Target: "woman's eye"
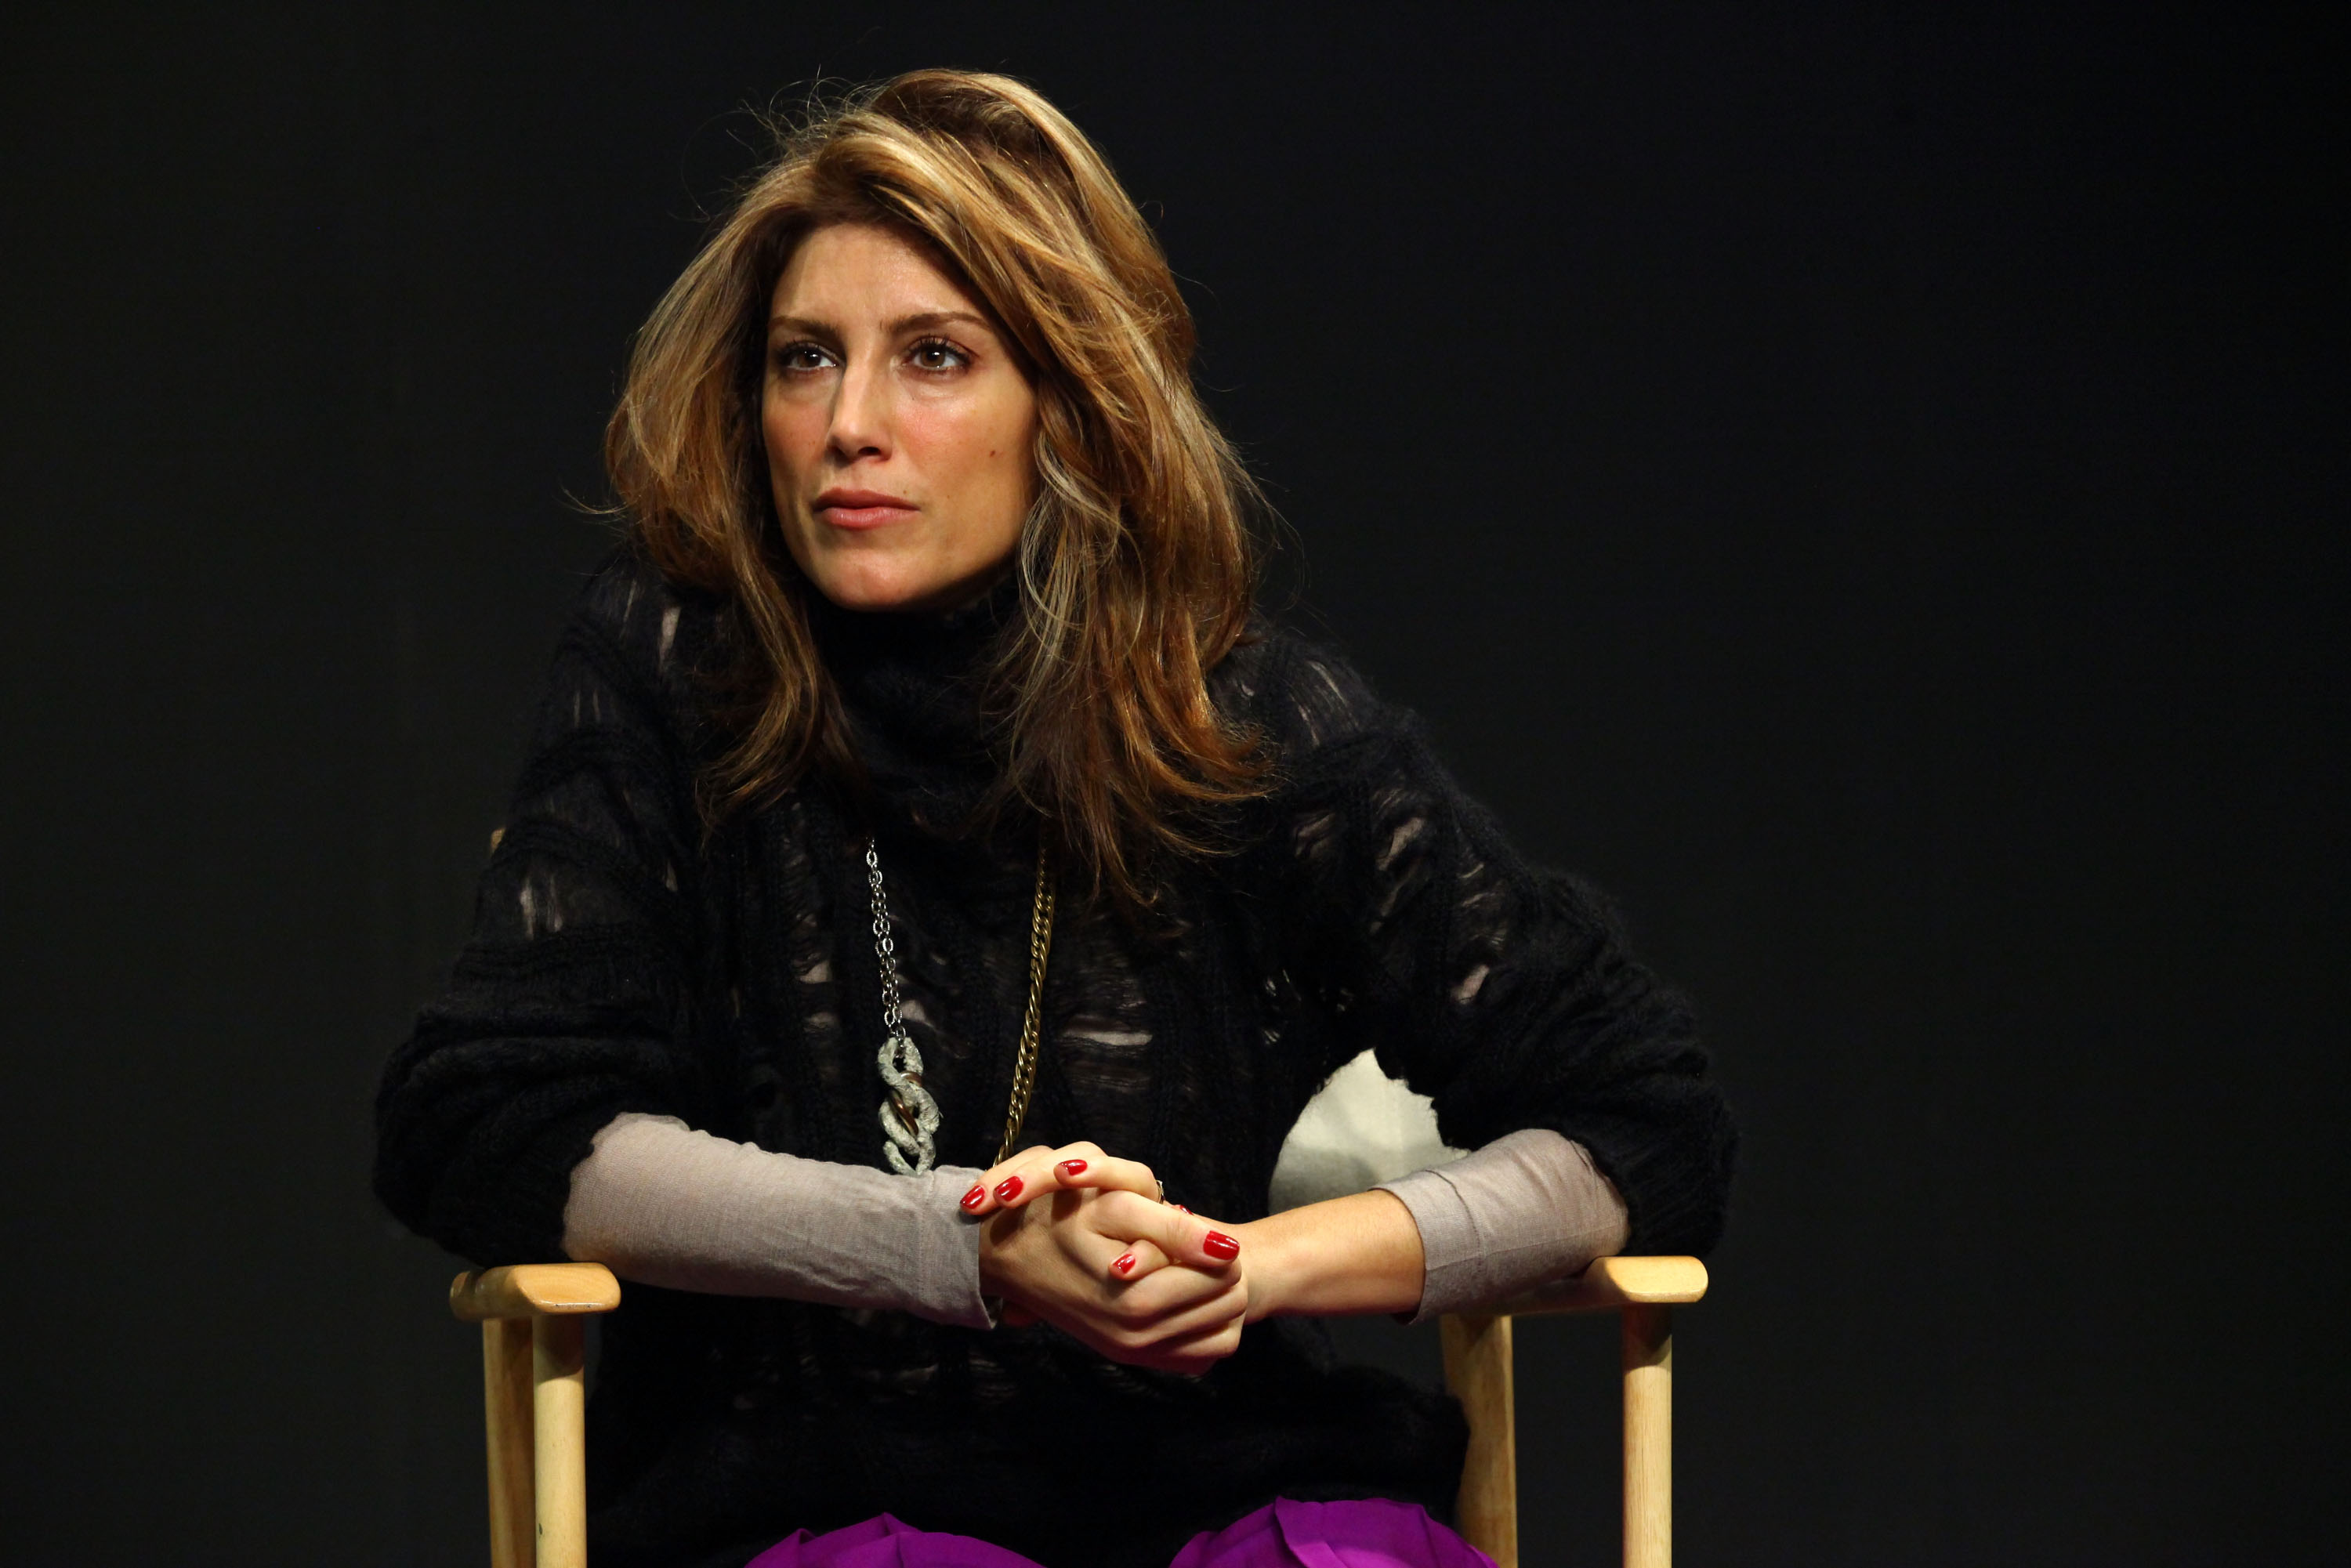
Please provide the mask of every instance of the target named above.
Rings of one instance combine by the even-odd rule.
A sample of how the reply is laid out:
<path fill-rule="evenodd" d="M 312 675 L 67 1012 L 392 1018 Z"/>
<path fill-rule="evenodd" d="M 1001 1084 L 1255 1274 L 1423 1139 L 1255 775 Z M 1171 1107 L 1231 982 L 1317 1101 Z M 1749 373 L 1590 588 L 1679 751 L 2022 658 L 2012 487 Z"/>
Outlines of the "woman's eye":
<path fill-rule="evenodd" d="M 909 362 L 917 370 L 930 371 L 948 371 L 961 368 L 968 363 L 967 356 L 953 344 L 944 340 L 926 340 L 914 345 L 909 351 Z"/>
<path fill-rule="evenodd" d="M 778 368 L 787 372 L 807 372 L 829 368 L 833 362 L 831 354 L 815 344 L 802 342 L 786 345 L 777 351 L 776 359 Z"/>

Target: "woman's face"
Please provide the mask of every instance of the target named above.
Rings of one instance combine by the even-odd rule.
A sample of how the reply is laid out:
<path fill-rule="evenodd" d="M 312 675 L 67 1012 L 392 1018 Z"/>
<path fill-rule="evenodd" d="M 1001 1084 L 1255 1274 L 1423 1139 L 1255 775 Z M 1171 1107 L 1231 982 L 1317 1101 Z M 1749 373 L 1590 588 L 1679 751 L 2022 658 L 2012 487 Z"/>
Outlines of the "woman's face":
<path fill-rule="evenodd" d="M 978 304 L 903 236 L 880 225 L 838 225 L 815 229 L 797 246 L 772 295 L 762 399 L 762 429 L 776 509 L 792 558 L 826 597 L 847 610 L 946 610 L 977 595 L 1011 562 L 1036 486 L 1031 452 L 1038 413 L 1032 386 Z"/>

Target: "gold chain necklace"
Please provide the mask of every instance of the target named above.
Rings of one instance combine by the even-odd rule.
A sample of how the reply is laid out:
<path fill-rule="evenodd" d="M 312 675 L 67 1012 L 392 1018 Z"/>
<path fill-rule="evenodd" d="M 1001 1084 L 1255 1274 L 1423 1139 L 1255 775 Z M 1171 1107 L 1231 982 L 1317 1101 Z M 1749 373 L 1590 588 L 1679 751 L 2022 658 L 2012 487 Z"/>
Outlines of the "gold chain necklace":
<path fill-rule="evenodd" d="M 869 837 L 864 849 L 876 956 L 882 984 L 884 1038 L 876 1061 L 888 1092 L 878 1110 L 887 1163 L 901 1175 L 921 1175 L 935 1164 L 935 1134 L 942 1122 L 939 1108 L 924 1085 L 922 1055 L 904 1026 L 891 919 L 874 842 Z M 1040 1051 L 1042 998 L 1056 905 L 1056 893 L 1045 842 L 1040 839 L 1029 939 L 1029 990 L 1009 1104 L 996 1163 L 1002 1163 L 1013 1153 L 1032 1097 Z"/>

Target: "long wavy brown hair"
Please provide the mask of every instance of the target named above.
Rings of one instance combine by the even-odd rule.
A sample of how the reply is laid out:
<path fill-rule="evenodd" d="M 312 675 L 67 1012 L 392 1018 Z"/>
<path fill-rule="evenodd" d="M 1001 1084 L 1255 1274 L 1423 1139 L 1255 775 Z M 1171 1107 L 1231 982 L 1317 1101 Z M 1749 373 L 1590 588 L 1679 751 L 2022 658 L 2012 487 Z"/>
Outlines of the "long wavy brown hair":
<path fill-rule="evenodd" d="M 810 634 L 808 581 L 788 555 L 768 486 L 758 416 L 769 297 L 796 245 L 817 226 L 841 222 L 883 223 L 922 246 L 983 303 L 1024 358 L 1038 399 L 1037 498 L 1023 528 L 1017 567 L 1025 607 L 988 676 L 1004 774 L 987 810 L 1023 801 L 1090 886 L 1134 911 L 1152 906 L 1158 857 L 1214 853 L 1216 810 L 1262 792 L 1268 770 L 1256 737 L 1234 727 L 1210 705 L 1206 676 L 1243 635 L 1254 595 L 1257 488 L 1199 401 L 1189 374 L 1196 329 L 1156 240 L 1098 152 L 1063 115 L 1030 88 L 1002 76 L 925 69 L 870 88 L 784 131 L 780 156 L 751 183 L 642 329 L 606 438 L 606 465 L 638 538 L 664 575 L 720 597 L 740 631 L 734 684 L 744 696 L 732 746 L 703 779 L 704 807 L 713 821 L 818 771 L 853 780 L 859 772 L 836 692 Z"/>

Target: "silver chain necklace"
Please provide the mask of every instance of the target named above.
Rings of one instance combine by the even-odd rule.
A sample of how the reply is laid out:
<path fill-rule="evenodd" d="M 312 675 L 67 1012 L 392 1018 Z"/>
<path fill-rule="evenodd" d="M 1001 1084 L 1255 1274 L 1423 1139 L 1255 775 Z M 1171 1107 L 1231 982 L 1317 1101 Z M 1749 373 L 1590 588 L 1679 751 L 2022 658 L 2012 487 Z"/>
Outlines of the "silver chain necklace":
<path fill-rule="evenodd" d="M 901 985 L 895 960 L 891 919 L 874 842 L 869 838 L 864 850 L 876 957 L 881 981 L 884 1038 L 876 1061 L 888 1093 L 877 1110 L 888 1165 L 900 1175 L 926 1174 L 935 1164 L 935 1136 L 943 1119 L 938 1105 L 923 1083 L 923 1058 L 903 1022 Z M 1048 853 L 1040 841 L 1031 915 L 1029 997 L 1016 1060 L 1012 1092 L 996 1163 L 1000 1165 L 1014 1151 L 1034 1089 L 1041 1035 L 1043 989 L 1057 900 Z"/>
<path fill-rule="evenodd" d="M 938 1104 L 923 1085 L 923 1057 L 902 1022 L 900 979 L 895 962 L 890 915 L 874 843 L 869 839 L 864 851 L 877 961 L 881 978 L 884 1038 L 876 1061 L 888 1092 L 877 1113 L 885 1139 L 884 1156 L 897 1174 L 914 1176 L 927 1173 L 935 1163 L 935 1134 L 942 1122 Z"/>

